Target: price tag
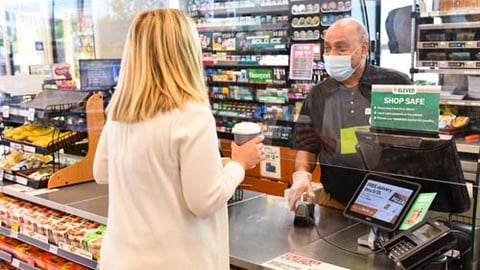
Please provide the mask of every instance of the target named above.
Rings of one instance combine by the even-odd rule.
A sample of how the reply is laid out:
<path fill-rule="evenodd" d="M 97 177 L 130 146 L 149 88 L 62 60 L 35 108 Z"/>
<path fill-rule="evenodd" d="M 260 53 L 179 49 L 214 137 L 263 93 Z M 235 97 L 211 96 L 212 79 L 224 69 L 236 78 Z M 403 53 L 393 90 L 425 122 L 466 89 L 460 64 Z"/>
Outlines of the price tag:
<path fill-rule="evenodd" d="M 18 143 L 11 142 L 10 144 L 10 148 L 18 151 L 22 151 L 22 145 Z"/>
<path fill-rule="evenodd" d="M 92 260 L 93 258 L 93 254 L 91 252 L 81 249 L 77 248 L 79 249 L 75 249 L 73 253 L 87 259 Z"/>
<path fill-rule="evenodd" d="M 17 175 L 15 181 L 16 179 L 16 182 L 23 185 L 27 185 L 28 183 L 28 179 L 27 179 L 24 177 Z"/>
<path fill-rule="evenodd" d="M 8 118 L 10 113 L 10 107 L 8 105 L 4 105 L 2 108 L 2 114 L 4 118 Z"/>
<path fill-rule="evenodd" d="M 15 238 L 17 239 L 18 237 L 18 232 L 11 230 L 10 233 L 10 237 Z"/>
<path fill-rule="evenodd" d="M 11 264 L 13 266 L 17 268 L 21 267 L 20 266 L 20 261 L 18 259 L 14 258 L 13 257 Z"/>
<path fill-rule="evenodd" d="M 55 254 L 55 256 L 58 252 L 58 247 L 54 245 L 50 245 L 49 248 L 49 252 Z"/>
<path fill-rule="evenodd" d="M 13 181 L 14 179 L 14 175 L 7 173 L 5 175 L 4 173 L 4 177 L 6 180 Z"/>
<path fill-rule="evenodd" d="M 34 235 L 35 236 L 31 237 L 45 243 L 48 243 L 48 237 L 44 235 L 38 233 L 34 233 Z"/>
<path fill-rule="evenodd" d="M 30 121 L 34 121 L 35 117 L 35 110 L 34 108 L 30 108 L 28 109 L 27 120 Z"/>
<path fill-rule="evenodd" d="M 34 146 L 30 146 L 18 143 L 12 142 L 10 142 L 10 148 L 14 149 L 15 150 L 23 152 L 36 153 L 36 148 Z"/>
<path fill-rule="evenodd" d="M 32 146 L 24 145 L 23 146 L 23 151 L 26 152 L 32 153 L 36 153 L 36 148 Z"/>

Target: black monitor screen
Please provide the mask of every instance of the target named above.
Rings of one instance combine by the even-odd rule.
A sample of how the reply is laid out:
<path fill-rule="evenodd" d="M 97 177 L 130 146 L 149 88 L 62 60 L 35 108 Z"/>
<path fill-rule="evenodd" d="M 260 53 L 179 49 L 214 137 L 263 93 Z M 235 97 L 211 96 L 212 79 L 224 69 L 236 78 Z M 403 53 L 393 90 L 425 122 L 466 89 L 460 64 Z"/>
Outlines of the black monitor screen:
<path fill-rule="evenodd" d="M 113 87 L 117 85 L 120 69 L 121 59 L 79 59 L 80 77 L 80 82 L 81 90 L 92 91 L 108 90 Z"/>
<path fill-rule="evenodd" d="M 454 213 L 464 212 L 470 208 L 470 201 L 455 142 L 452 136 L 443 136 L 439 138 L 434 138 L 397 135 L 371 132 L 367 130 L 359 129 L 356 133 L 358 141 L 357 149 L 365 163 L 366 168 L 371 172 L 384 173 L 419 183 L 422 187 L 421 192 L 436 192 L 437 194 L 431 206 L 431 210 Z"/>

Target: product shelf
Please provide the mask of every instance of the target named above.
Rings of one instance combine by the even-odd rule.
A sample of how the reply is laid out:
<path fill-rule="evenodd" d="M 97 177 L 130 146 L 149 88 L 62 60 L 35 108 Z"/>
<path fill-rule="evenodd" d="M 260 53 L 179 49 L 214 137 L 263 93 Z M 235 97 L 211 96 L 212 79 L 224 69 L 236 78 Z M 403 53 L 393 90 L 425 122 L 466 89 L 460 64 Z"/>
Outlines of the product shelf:
<path fill-rule="evenodd" d="M 63 116 L 75 109 L 76 110 L 85 106 L 85 102 L 92 93 L 84 91 L 73 91 L 51 90 L 47 90 L 41 92 L 32 100 L 24 104 L 28 109 L 28 116 L 30 117 L 29 121 L 37 121 L 43 123 L 48 126 L 58 126 L 59 122 L 52 120 L 58 116 Z"/>
<path fill-rule="evenodd" d="M 442 65 L 446 64 L 447 66 L 449 61 L 422 61 L 425 66 L 416 70 L 419 73 L 430 73 L 447 74 L 468 75 L 480 75 L 480 69 L 470 68 L 438 68 L 439 62 L 443 62 Z M 451 61 L 452 63 L 456 62 L 455 61 Z M 480 60 L 479 62 L 478 60 L 479 64 L 480 66 Z M 431 63 L 426 63 L 426 62 L 430 62 Z M 473 61 L 468 61 L 471 62 Z"/>
<path fill-rule="evenodd" d="M 230 26 L 222 25 L 198 25 L 197 28 L 198 31 L 201 32 L 220 31 L 219 32 L 231 31 L 235 32 L 242 31 L 251 31 L 274 30 L 280 30 L 287 29 L 288 27 L 288 23 L 286 22 L 284 23 L 261 24 L 259 25 L 254 24 L 244 25 L 228 25 Z"/>
<path fill-rule="evenodd" d="M 283 67 L 288 67 L 288 64 L 277 65 L 273 64 L 269 64 L 249 63 L 243 63 L 235 61 L 214 61 L 210 62 L 204 62 L 204 66 L 211 67 L 221 67 L 242 68 L 247 68 L 264 67 L 268 68 Z"/>
<path fill-rule="evenodd" d="M 463 137 L 461 138 L 457 138 L 456 141 L 457 151 L 463 153 L 465 153 L 478 154 L 480 150 L 480 142 L 478 142 L 466 143 Z"/>
<path fill-rule="evenodd" d="M 40 270 L 42 269 L 31 266 L 24 262 L 18 259 L 14 258 L 10 261 L 11 265 L 18 268 L 22 270 Z"/>
<path fill-rule="evenodd" d="M 25 243 L 32 245 L 50 253 L 57 255 L 71 261 L 92 269 L 97 269 L 98 265 L 96 261 L 91 258 L 87 258 L 88 254 L 86 253 L 81 255 L 70 252 L 61 248 L 56 245 L 34 238 L 20 232 L 17 232 L 3 226 L 0 226 L 0 234 L 13 238 L 17 239 Z M 20 268 L 22 269 L 38 269 L 20 261 L 21 260 L 16 259 L 12 259 L 12 265 L 14 265 L 13 260 L 17 260 L 21 266 L 26 268 Z"/>
<path fill-rule="evenodd" d="M 12 259 L 13 256 L 10 254 L 6 252 L 2 251 L 0 251 L 0 260 L 1 260 L 11 263 Z"/>
<path fill-rule="evenodd" d="M 247 7 L 237 7 L 219 8 L 207 10 L 206 9 L 206 13 L 210 11 L 214 13 L 215 17 L 221 17 L 230 15 L 234 14 L 238 16 L 243 15 L 251 15 L 270 14 L 277 13 L 288 12 L 289 8 L 289 4 L 284 5 L 262 5 Z M 265 7 L 267 10 L 269 11 L 265 11 Z"/>
<path fill-rule="evenodd" d="M 476 8 L 464 8 L 460 9 L 456 9 L 447 11 L 430 11 L 420 12 L 420 17 L 424 18 L 435 17 L 457 16 L 460 15 L 476 15 L 480 14 L 480 11 Z"/>
<path fill-rule="evenodd" d="M 24 151 L 32 153 L 49 154 L 53 153 L 74 143 L 80 141 L 85 138 L 85 134 L 81 133 L 76 133 L 72 134 L 69 134 L 61 136 L 54 137 L 50 143 L 45 147 L 33 144 L 28 142 L 15 140 L 13 139 L 2 137 L 0 144 L 8 146 L 13 149 L 21 149 Z"/>
<path fill-rule="evenodd" d="M 480 41 L 478 40 L 473 40 L 471 41 L 427 41 L 417 42 L 417 47 L 420 49 L 430 50 L 445 49 L 479 49 L 480 47 Z"/>
<path fill-rule="evenodd" d="M 14 149 L 19 149 L 27 152 L 45 154 L 53 154 L 54 157 L 59 150 L 64 149 L 88 137 L 88 151 L 85 157 L 79 161 L 66 167 L 60 168 L 54 168 L 54 172 L 48 180 L 47 187 L 50 188 L 74 184 L 94 180 L 92 167 L 97 143 L 104 123 L 103 96 L 98 93 L 75 91 L 48 90 L 40 92 L 32 101 L 25 103 L 28 108 L 28 120 L 42 123 L 43 126 L 56 127 L 63 125 L 53 118 L 59 115 L 65 116 L 70 110 L 85 114 L 86 132 L 81 132 L 67 133 L 60 137 L 54 137 L 50 143 L 45 147 L 22 141 L 18 141 L 7 138 L 2 138 L 0 145 L 6 145 Z M 8 172 L 3 176 L 7 180 L 12 181 L 35 188 L 44 187 L 46 183 L 40 183 L 24 176 L 19 177 L 13 173 Z M 54 159 L 52 164 L 57 164 Z"/>
<path fill-rule="evenodd" d="M 450 105 L 467 106 L 472 106 L 476 107 L 480 106 L 480 100 L 440 100 L 440 104 L 443 105 Z"/>

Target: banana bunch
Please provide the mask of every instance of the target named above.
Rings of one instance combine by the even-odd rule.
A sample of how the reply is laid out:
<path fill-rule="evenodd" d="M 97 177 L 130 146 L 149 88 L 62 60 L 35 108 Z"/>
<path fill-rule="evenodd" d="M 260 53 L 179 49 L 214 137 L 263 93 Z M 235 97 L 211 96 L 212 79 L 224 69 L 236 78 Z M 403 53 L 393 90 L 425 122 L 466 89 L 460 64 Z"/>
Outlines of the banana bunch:
<path fill-rule="evenodd" d="M 43 147 L 47 147 L 50 142 L 55 139 L 61 138 L 65 138 L 68 136 L 74 135 L 77 132 L 71 131 L 67 131 L 61 132 L 58 128 L 50 127 L 44 127 L 39 125 L 31 124 L 25 124 L 15 128 L 5 129 L 2 134 L 3 137 L 19 141 L 23 141 L 27 142 Z"/>
<path fill-rule="evenodd" d="M 24 125 L 14 128 L 5 129 L 2 134 L 3 137 L 16 140 L 23 140 L 27 139 L 28 133 L 40 126 L 38 126 L 31 124 L 24 124 Z"/>
<path fill-rule="evenodd" d="M 60 130 L 55 128 L 42 128 L 37 132 L 32 134 L 27 137 L 27 141 L 31 142 L 33 144 L 38 145 L 43 147 L 47 147 L 48 145 L 53 139 L 58 138 L 59 133 L 60 135 Z"/>

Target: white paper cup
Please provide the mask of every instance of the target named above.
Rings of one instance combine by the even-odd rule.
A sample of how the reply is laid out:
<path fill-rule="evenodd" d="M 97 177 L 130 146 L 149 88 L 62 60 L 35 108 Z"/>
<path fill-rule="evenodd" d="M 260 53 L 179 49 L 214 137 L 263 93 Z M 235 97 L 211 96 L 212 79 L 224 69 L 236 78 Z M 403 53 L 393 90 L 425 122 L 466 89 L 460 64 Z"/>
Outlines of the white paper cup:
<path fill-rule="evenodd" d="M 261 129 L 259 125 L 255 123 L 251 122 L 242 122 L 235 124 L 235 125 L 232 130 L 233 136 L 234 136 L 234 140 L 237 145 L 241 145 L 245 143 L 255 137 L 261 134 Z"/>

